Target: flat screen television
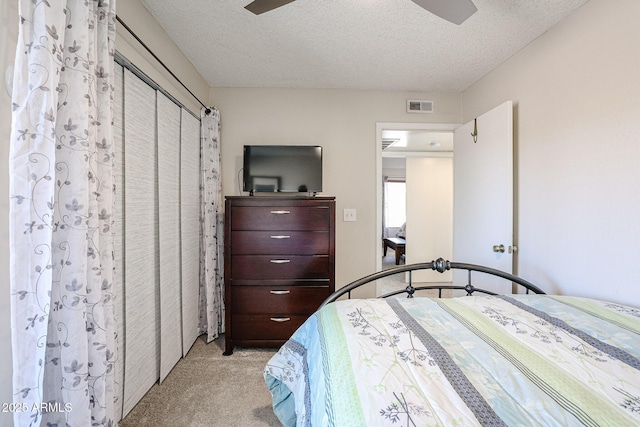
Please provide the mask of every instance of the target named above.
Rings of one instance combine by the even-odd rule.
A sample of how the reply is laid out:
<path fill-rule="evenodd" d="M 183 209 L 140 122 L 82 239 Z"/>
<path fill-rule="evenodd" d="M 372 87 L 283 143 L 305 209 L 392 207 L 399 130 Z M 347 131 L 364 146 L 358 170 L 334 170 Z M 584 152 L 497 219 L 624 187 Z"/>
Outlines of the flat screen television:
<path fill-rule="evenodd" d="M 252 193 L 257 192 L 297 192 L 316 193 L 322 191 L 322 146 L 268 145 L 245 145 L 243 159 L 243 191 Z"/>

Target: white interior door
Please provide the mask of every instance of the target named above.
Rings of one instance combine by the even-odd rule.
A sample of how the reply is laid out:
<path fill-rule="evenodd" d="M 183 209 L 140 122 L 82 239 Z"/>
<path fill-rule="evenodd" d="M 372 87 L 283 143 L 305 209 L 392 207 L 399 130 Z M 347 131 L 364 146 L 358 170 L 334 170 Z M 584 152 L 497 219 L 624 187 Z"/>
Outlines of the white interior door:
<path fill-rule="evenodd" d="M 511 100 L 476 118 L 477 142 L 471 135 L 474 130 L 474 120 L 456 129 L 454 136 L 454 224 L 453 261 L 484 265 L 511 273 L 513 264 L 513 214 L 513 108 Z M 474 280 L 473 284 L 500 293 L 512 293 L 510 284 L 493 281 L 488 277 L 482 277 L 481 281 Z M 456 271 L 453 276 L 454 284 L 466 284 L 467 278 L 465 273 Z"/>

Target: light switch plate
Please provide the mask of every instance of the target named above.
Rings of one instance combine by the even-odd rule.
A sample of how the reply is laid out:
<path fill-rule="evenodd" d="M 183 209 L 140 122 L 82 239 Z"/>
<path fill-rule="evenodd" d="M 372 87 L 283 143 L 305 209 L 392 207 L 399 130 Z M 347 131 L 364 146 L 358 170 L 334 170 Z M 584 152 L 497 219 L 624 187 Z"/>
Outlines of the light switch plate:
<path fill-rule="evenodd" d="M 356 221 L 356 209 L 344 209 L 343 212 L 343 221 L 348 222 L 352 222 Z"/>

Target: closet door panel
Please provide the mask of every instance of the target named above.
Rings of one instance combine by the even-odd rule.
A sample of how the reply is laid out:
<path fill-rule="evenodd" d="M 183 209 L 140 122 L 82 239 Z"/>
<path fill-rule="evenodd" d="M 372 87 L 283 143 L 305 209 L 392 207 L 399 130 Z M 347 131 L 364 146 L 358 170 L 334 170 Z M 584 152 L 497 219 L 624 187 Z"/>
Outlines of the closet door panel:
<path fill-rule="evenodd" d="M 161 308 L 160 321 L 160 382 L 162 382 L 182 356 L 181 300 L 180 275 L 181 270 L 180 255 L 180 142 L 181 108 L 162 94 L 158 92 L 157 98 L 158 189 L 159 240 L 160 282 L 160 304 Z"/>
<path fill-rule="evenodd" d="M 199 285 L 200 229 L 200 121 L 187 112 L 183 110 L 182 115 L 181 138 L 181 228 L 182 254 L 182 306 L 183 356 L 187 353 L 200 333 L 199 328 Z"/>
<path fill-rule="evenodd" d="M 124 411 L 125 416 L 159 378 L 159 319 L 160 311 L 158 280 L 159 273 L 156 231 L 158 227 L 157 193 L 156 104 L 156 91 L 125 69 L 124 88 L 124 110 L 125 194 L 126 202 L 124 220 L 125 234 L 124 238 L 125 256 L 124 264 L 125 302 L 125 355 Z"/>
<path fill-rule="evenodd" d="M 114 235 L 114 267 L 115 271 L 114 278 L 114 316 L 118 334 L 115 386 L 116 405 L 115 414 L 122 414 L 123 391 L 124 381 L 124 336 L 124 242 L 123 216 L 124 208 L 124 192 L 123 183 L 124 163 L 123 150 L 124 128 L 124 68 L 120 65 L 115 63 L 114 68 L 115 75 L 114 104 L 114 174 L 116 191 L 115 202 L 114 225 L 113 229 Z"/>

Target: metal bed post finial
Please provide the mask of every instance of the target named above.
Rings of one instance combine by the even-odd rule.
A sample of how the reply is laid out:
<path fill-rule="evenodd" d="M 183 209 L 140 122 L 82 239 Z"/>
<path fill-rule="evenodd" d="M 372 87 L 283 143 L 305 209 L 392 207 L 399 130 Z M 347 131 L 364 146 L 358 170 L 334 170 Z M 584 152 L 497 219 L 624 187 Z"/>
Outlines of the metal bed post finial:
<path fill-rule="evenodd" d="M 438 258 L 437 260 L 433 261 L 432 260 L 433 267 L 432 265 L 432 269 L 441 273 L 443 273 L 446 271 L 451 269 L 451 266 L 449 261 L 442 258 Z"/>

